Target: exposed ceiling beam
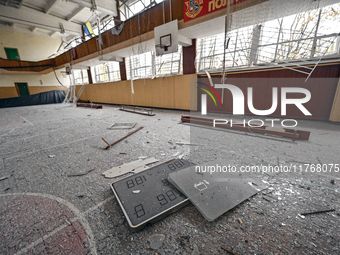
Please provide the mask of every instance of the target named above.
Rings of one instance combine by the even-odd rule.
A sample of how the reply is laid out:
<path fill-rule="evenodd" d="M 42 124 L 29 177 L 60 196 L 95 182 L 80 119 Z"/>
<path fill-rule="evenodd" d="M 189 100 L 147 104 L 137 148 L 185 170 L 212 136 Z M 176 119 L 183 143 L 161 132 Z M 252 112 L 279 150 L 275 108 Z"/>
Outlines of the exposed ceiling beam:
<path fill-rule="evenodd" d="M 104 0 L 96 0 L 96 10 L 100 11 L 101 13 L 110 15 L 114 17 L 118 16 L 117 15 L 117 10 L 116 6 L 115 1 L 108 1 L 108 2 Z M 81 0 L 68 0 L 68 2 L 71 2 L 77 4 L 77 5 L 86 7 L 91 9 L 94 7 L 92 3 Z"/>
<path fill-rule="evenodd" d="M 187 38 L 179 34 L 178 35 L 178 43 L 183 46 L 186 47 L 191 46 L 192 44 L 192 39 Z"/>
<path fill-rule="evenodd" d="M 54 7 L 62 0 L 49 0 L 47 5 L 44 10 L 45 13 L 48 14 L 50 13 L 53 8 Z"/>
<path fill-rule="evenodd" d="M 14 8 L 5 6 L 0 8 L 0 20 L 8 22 L 11 22 L 19 24 L 26 25 L 52 31 L 61 32 L 60 25 L 61 24 L 64 26 L 65 33 L 75 35 L 82 35 L 81 25 L 76 24 L 72 22 L 56 17 L 49 15 L 47 15 L 41 12 L 33 10 L 27 7 L 23 6 L 19 9 Z"/>
<path fill-rule="evenodd" d="M 76 15 L 80 13 L 80 12 L 86 8 L 87 7 L 81 6 L 72 13 L 68 16 L 67 15 L 67 20 L 70 21 L 72 21 L 75 17 Z"/>
<path fill-rule="evenodd" d="M 50 32 L 49 35 L 50 37 L 51 35 L 51 37 L 57 33 L 56 31 L 52 31 L 54 32 Z"/>

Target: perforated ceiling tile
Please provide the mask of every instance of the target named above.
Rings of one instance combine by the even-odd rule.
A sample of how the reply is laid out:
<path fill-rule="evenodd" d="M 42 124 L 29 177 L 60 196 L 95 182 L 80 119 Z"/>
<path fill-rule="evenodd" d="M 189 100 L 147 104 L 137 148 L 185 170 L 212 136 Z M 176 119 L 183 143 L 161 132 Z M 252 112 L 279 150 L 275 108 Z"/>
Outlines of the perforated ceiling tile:
<path fill-rule="evenodd" d="M 111 187 L 118 201 L 129 224 L 132 229 L 137 231 L 141 229 L 149 222 L 154 222 L 162 218 L 176 210 L 191 202 L 187 198 L 172 185 L 167 179 L 168 176 L 171 172 L 189 167 L 191 163 L 185 160 L 176 159 L 171 161 L 164 163 L 134 175 L 111 184 Z"/>
<path fill-rule="evenodd" d="M 186 195 L 195 206 L 208 221 L 212 221 L 214 220 L 246 199 L 254 195 L 261 190 L 266 188 L 262 181 L 255 177 L 247 174 L 222 172 L 206 173 L 197 173 L 195 168 L 199 166 L 192 166 L 169 174 L 168 180 L 185 195 Z M 216 166 L 216 161 L 203 164 L 206 166 Z M 228 163 L 219 163 L 220 166 L 228 166 Z"/>
<path fill-rule="evenodd" d="M 110 130 L 119 129 L 130 129 L 134 127 L 137 123 L 114 123 L 108 128 L 106 128 Z"/>

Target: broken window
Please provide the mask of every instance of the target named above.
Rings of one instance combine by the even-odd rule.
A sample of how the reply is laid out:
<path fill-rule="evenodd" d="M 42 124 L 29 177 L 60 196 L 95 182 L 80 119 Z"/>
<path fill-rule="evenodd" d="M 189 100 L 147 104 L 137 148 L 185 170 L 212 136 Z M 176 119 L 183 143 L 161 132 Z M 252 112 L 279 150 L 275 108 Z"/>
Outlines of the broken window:
<path fill-rule="evenodd" d="M 227 68 L 247 67 L 254 65 L 269 64 L 274 62 L 279 63 L 296 60 L 318 59 L 324 56 L 330 55 L 339 54 L 339 48 L 340 38 L 337 24 L 340 22 L 340 4 L 338 3 L 333 5 L 296 14 L 274 20 L 268 21 L 258 25 L 241 28 L 229 32 L 228 36 L 230 39 L 226 53 L 225 63 Z M 199 40 L 198 46 L 197 63 L 197 70 L 221 71 L 223 68 L 223 57 L 224 33 L 205 38 Z"/>
<path fill-rule="evenodd" d="M 84 70 L 73 70 L 74 79 L 75 85 L 80 85 L 87 84 L 89 83 L 88 74 L 86 69 L 82 69 Z"/>
<path fill-rule="evenodd" d="M 156 56 L 155 59 L 155 68 L 156 76 L 174 75 L 178 75 L 182 74 L 183 70 L 182 61 L 182 46 L 178 44 L 178 51 L 174 53 L 166 54 L 164 54 L 160 56 Z"/>
<path fill-rule="evenodd" d="M 153 56 L 152 52 L 147 52 L 140 54 L 131 56 L 126 58 L 126 69 L 127 79 L 129 80 L 133 79 L 133 80 L 137 79 L 146 78 L 151 78 L 153 75 L 153 67 L 152 62 Z"/>
<path fill-rule="evenodd" d="M 121 80 L 120 73 L 119 63 L 114 61 L 113 61 L 102 64 L 98 65 L 97 65 L 91 68 L 92 72 L 93 73 L 95 78 L 95 82 L 108 82 L 119 81 Z"/>
<path fill-rule="evenodd" d="M 107 63 L 109 78 L 110 81 L 119 81 L 121 80 L 120 71 L 119 62 L 116 62 L 112 61 Z"/>
<path fill-rule="evenodd" d="M 97 65 L 93 68 L 95 75 L 95 81 L 98 82 L 108 82 L 109 80 L 108 69 L 106 64 L 99 64 L 101 65 Z"/>
<path fill-rule="evenodd" d="M 163 0 L 125 0 L 123 1 L 119 1 L 119 7 L 120 17 L 122 21 L 124 21 L 136 15 L 137 14 L 142 12 L 154 6 L 159 3 L 165 1 Z"/>

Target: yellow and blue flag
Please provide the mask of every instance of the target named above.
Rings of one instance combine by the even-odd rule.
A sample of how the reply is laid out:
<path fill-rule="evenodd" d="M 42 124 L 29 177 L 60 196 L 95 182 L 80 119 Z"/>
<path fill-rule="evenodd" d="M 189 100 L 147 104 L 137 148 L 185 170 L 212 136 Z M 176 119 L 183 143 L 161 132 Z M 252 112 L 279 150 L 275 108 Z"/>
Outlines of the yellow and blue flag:
<path fill-rule="evenodd" d="M 89 21 L 87 21 L 84 26 L 84 31 L 85 35 L 91 36 L 90 37 L 90 38 L 95 37 L 95 35 L 93 31 L 92 27 Z"/>

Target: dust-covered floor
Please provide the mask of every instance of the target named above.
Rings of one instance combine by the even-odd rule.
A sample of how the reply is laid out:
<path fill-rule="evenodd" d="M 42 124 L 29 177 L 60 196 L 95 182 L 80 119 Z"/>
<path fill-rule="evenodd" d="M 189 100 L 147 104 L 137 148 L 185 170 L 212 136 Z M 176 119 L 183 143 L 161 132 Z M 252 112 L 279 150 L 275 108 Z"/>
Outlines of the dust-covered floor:
<path fill-rule="evenodd" d="M 120 111 L 118 107 L 104 105 L 103 109 L 78 108 L 64 104 L 0 109 L 0 254 L 230 254 L 226 249 L 236 254 L 340 254 L 340 174 L 338 170 L 340 166 L 340 125 L 316 121 L 299 121 L 298 128 L 311 131 L 310 141 L 292 142 L 288 139 L 275 138 L 241 132 L 224 132 L 180 124 L 181 115 L 189 112 L 172 110 L 154 109 L 155 116 L 147 116 Z M 145 157 L 154 157 L 161 161 L 181 157 L 197 164 L 218 159 L 222 159 L 239 166 L 265 165 L 303 167 L 303 171 L 261 174 L 261 179 L 268 185 L 267 189 L 248 199 L 213 222 L 206 221 L 193 205 L 189 205 L 138 232 L 132 232 L 109 186 L 113 180 L 105 178 L 102 173 L 111 168 Z M 107 130 L 109 126 L 116 122 L 128 123 L 135 122 L 144 128 L 115 145 L 108 150 L 103 150 L 106 146 L 102 138 L 111 143 L 126 135 L 131 130 Z M 303 216 L 302 213 L 327 210 L 335 211 Z M 70 176 L 88 172 L 84 175 Z"/>

